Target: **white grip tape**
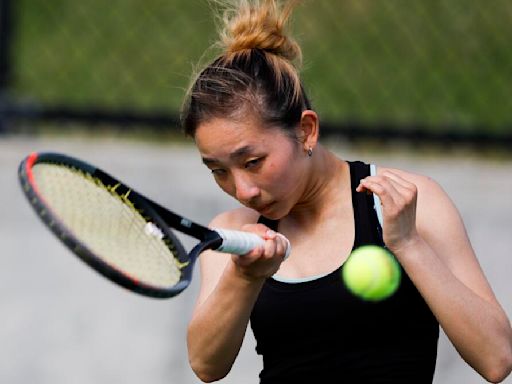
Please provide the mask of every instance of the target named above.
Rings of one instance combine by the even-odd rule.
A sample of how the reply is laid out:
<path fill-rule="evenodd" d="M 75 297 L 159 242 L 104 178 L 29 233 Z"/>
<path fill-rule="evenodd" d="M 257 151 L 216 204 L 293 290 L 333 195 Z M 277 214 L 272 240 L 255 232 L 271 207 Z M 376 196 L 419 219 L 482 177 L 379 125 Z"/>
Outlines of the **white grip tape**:
<path fill-rule="evenodd" d="M 219 229 L 214 230 L 222 237 L 223 241 L 222 245 L 217 249 L 223 252 L 241 255 L 245 254 L 249 252 L 256 247 L 264 245 L 265 241 L 259 236 L 255 234 L 247 232 L 231 230 Z"/>
<path fill-rule="evenodd" d="M 223 240 L 222 245 L 217 249 L 222 252 L 243 255 L 249 252 L 255 248 L 264 245 L 265 240 L 259 236 L 253 233 L 241 231 L 221 229 L 214 229 L 220 235 Z M 291 249 L 290 243 L 287 238 L 280 234 L 277 234 L 286 241 L 287 247 L 284 260 L 289 256 Z"/>

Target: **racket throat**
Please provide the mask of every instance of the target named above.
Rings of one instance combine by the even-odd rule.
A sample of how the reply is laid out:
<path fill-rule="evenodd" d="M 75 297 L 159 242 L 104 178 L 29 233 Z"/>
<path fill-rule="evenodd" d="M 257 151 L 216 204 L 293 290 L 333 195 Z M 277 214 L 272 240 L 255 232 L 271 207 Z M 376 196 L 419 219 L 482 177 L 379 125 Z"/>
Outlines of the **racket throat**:
<path fill-rule="evenodd" d="M 204 235 L 204 239 L 202 241 L 199 245 L 202 245 L 202 250 L 201 252 L 207 249 L 217 250 L 223 243 L 223 239 L 222 238 L 217 232 L 213 231 L 209 231 Z"/>

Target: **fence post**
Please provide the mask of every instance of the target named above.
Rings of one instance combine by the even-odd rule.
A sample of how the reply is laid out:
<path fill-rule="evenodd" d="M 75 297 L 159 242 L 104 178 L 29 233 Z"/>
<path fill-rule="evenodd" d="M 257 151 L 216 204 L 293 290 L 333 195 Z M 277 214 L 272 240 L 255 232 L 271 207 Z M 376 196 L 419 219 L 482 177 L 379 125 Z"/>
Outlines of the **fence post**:
<path fill-rule="evenodd" d="M 4 131 L 7 118 L 6 107 L 7 109 L 7 91 L 10 84 L 11 76 L 11 53 L 10 49 L 12 25 L 11 0 L 0 0 L 0 133 Z"/>

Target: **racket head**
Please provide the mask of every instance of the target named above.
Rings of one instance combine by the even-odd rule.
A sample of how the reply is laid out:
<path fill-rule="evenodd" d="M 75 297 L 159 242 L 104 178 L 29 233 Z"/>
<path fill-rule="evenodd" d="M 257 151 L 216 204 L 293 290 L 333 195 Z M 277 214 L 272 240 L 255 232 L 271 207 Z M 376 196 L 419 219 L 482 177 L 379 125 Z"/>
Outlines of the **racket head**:
<path fill-rule="evenodd" d="M 201 249 L 188 255 L 182 244 L 154 208 L 151 201 L 112 176 L 85 162 L 69 156 L 57 153 L 32 153 L 20 163 L 18 174 L 22 189 L 34 210 L 46 226 L 77 256 L 88 265 L 111 281 L 132 291 L 149 297 L 166 298 L 176 296 L 189 285 L 194 262 Z"/>

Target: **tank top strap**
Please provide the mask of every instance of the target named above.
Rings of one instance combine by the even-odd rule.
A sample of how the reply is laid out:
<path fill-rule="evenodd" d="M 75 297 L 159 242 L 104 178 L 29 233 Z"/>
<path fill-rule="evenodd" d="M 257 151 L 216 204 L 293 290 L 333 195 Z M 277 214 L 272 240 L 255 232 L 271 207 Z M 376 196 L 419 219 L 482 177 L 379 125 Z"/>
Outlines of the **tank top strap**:
<path fill-rule="evenodd" d="M 375 200 L 371 194 L 355 192 L 360 180 L 370 175 L 370 165 L 359 161 L 348 161 L 350 169 L 352 203 L 354 216 L 355 232 L 354 248 L 364 245 L 370 244 L 383 246 L 382 231 L 374 206 Z M 275 220 L 269 219 L 263 216 L 259 216 L 258 222 L 263 224 L 273 230 L 278 231 L 279 220 Z"/>
<path fill-rule="evenodd" d="M 356 189 L 359 184 L 360 180 L 370 175 L 370 165 L 359 161 L 349 161 L 351 181 L 352 201 L 354 214 L 355 230 L 355 235 L 354 248 L 364 245 L 377 245 L 384 246 L 382 235 L 382 229 L 374 206 L 375 202 L 373 195 L 365 192 L 357 192 Z"/>

